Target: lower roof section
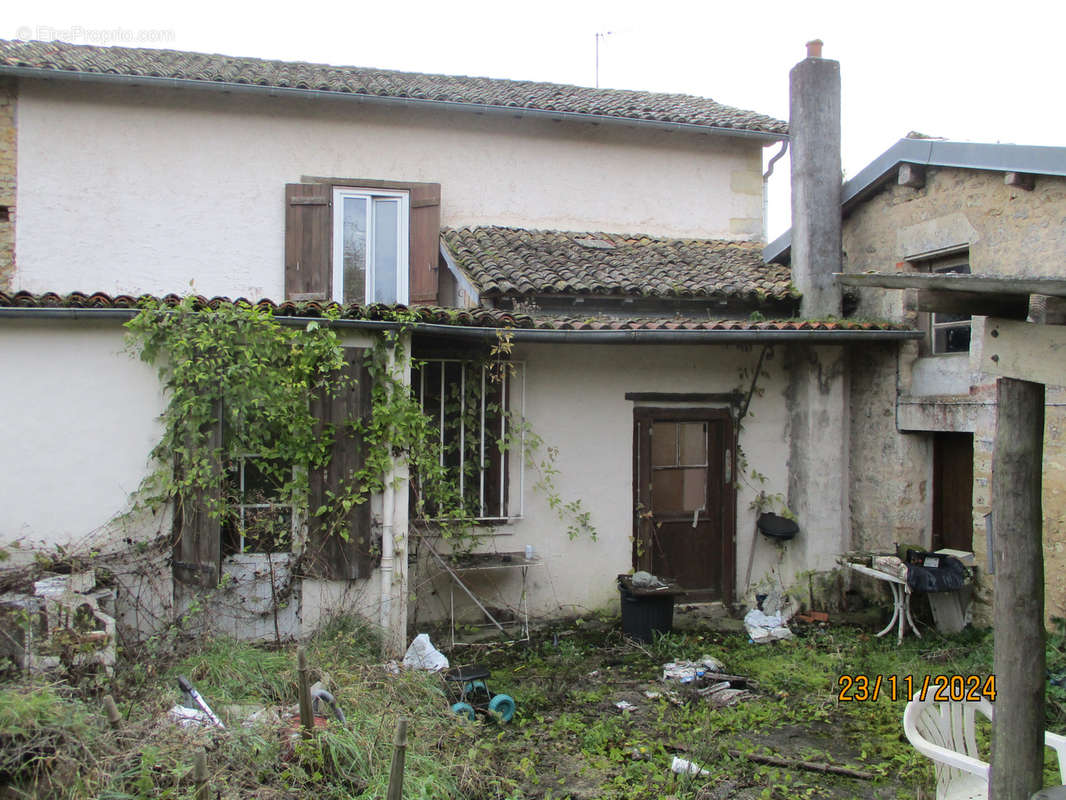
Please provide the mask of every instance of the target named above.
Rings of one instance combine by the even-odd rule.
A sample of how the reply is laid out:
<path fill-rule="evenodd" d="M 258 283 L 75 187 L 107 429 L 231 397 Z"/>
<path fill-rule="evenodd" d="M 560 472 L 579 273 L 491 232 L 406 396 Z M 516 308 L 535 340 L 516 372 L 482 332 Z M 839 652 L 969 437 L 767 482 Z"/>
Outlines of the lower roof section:
<path fill-rule="evenodd" d="M 760 341 L 803 341 L 841 344 L 858 341 L 880 341 L 922 338 L 922 332 L 886 322 L 788 319 L 780 320 L 709 319 L 686 317 L 653 317 L 625 318 L 605 316 L 571 317 L 526 314 L 486 308 L 452 309 L 435 307 L 371 306 L 281 302 L 195 296 L 191 298 L 193 309 L 203 311 L 231 303 L 267 310 L 284 324 L 302 324 L 315 319 L 334 326 L 370 330 L 409 328 L 417 332 L 459 339 L 498 339 L 504 330 L 511 340 L 596 344 L 611 343 L 722 343 Z M 11 295 L 0 292 L 0 318 L 75 319 L 129 319 L 153 303 L 176 309 L 185 298 L 172 294 L 161 297 L 73 293 L 68 294 L 19 292 Z"/>

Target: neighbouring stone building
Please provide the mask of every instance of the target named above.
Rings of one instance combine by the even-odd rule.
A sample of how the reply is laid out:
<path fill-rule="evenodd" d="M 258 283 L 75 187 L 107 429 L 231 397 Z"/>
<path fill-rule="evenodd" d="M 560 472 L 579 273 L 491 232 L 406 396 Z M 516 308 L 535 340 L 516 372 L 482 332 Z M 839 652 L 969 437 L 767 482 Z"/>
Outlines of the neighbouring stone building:
<path fill-rule="evenodd" d="M 927 311 L 919 291 L 862 287 L 845 289 L 845 309 L 854 317 L 898 320 L 926 331 L 924 340 L 873 346 L 850 351 L 851 456 L 850 461 L 851 535 L 855 548 L 888 550 L 897 542 L 973 550 L 985 572 L 989 566 L 985 516 L 990 512 L 992 457 L 996 415 L 995 377 L 981 371 L 981 343 L 986 317 Z M 899 142 L 844 186 L 841 203 L 844 268 L 845 273 L 966 273 L 1007 278 L 1062 277 L 1066 245 L 1066 148 L 963 143 L 910 137 Z M 1047 617 L 1066 614 L 1066 390 L 1048 384 L 1046 394 L 1043 510 Z M 769 259 L 788 260 L 787 235 L 766 248 Z M 990 582 L 984 579 L 977 615 L 987 617 Z"/>

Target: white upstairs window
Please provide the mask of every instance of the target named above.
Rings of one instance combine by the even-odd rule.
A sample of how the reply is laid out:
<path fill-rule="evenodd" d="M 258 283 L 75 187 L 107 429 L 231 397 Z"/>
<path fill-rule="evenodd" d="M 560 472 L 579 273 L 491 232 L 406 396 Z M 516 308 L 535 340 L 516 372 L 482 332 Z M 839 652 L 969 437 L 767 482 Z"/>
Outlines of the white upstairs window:
<path fill-rule="evenodd" d="M 406 192 L 384 190 L 335 187 L 333 193 L 333 300 L 345 304 L 408 304 L 408 246 L 409 198 Z"/>

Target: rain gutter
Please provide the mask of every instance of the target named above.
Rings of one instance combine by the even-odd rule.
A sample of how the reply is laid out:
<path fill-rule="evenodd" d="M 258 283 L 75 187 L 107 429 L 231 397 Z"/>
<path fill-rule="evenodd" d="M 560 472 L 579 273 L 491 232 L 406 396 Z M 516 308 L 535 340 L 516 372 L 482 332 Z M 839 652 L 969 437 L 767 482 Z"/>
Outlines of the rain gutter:
<path fill-rule="evenodd" d="M 430 334 L 446 338 L 466 340 L 496 341 L 503 335 L 515 342 L 586 344 L 710 344 L 792 342 L 842 344 L 854 342 L 897 341 L 923 338 L 923 332 L 911 330 L 759 330 L 571 330 L 465 326 L 433 323 L 403 323 L 387 321 L 330 319 L 318 317 L 294 317 L 276 316 L 276 320 L 282 325 L 303 327 L 311 322 L 337 329 L 378 331 L 389 330 L 408 330 L 416 334 Z M 140 312 L 134 309 L 6 308 L 0 308 L 0 318 L 84 320 L 130 320 Z"/>
<path fill-rule="evenodd" d="M 674 132 L 694 132 L 758 140 L 768 143 L 788 140 L 788 134 L 704 125 L 620 117 L 608 115 L 473 103 L 387 96 L 369 94 L 218 81 L 208 81 L 152 76 L 138 76 L 23 67 L 1 66 L 0 75 L 49 80 L 68 80 L 80 82 L 183 89 L 296 97 L 318 100 L 352 100 L 360 102 L 477 113 L 491 115 L 515 117 L 545 117 L 551 119 L 633 127 L 645 127 Z"/>

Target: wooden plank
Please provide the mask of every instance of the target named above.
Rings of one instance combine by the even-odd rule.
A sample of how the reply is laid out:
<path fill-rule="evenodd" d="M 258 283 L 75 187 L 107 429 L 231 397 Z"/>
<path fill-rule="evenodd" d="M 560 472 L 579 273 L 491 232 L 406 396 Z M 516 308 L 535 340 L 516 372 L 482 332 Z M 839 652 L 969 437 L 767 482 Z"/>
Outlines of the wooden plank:
<path fill-rule="evenodd" d="M 922 312 L 937 312 L 941 313 L 992 316 L 1009 319 L 1026 320 L 1029 308 L 1029 294 L 1003 294 L 993 295 L 974 292 L 934 290 L 918 290 L 911 310 Z"/>
<path fill-rule="evenodd" d="M 997 381 L 997 413 L 992 486 L 992 510 L 994 521 L 995 592 L 994 615 L 995 644 L 993 672 L 997 677 L 990 777 L 990 800 L 1011 800 L 1029 797 L 1042 787 L 1044 751 L 1045 650 L 1044 611 L 1044 579 L 1042 537 L 1042 463 L 1045 393 L 1043 384 L 1002 378 Z"/>
<path fill-rule="evenodd" d="M 909 272 L 889 273 L 868 272 L 864 273 L 833 273 L 840 285 L 859 288 L 921 289 L 977 292 L 991 294 L 1042 294 L 1066 297 L 1066 279 L 1054 277 L 1009 278 L 957 273 L 929 273 Z"/>
<path fill-rule="evenodd" d="M 926 180 L 926 171 L 924 166 L 904 163 L 900 166 L 898 174 L 898 184 L 912 188 L 920 188 L 924 187 Z"/>
<path fill-rule="evenodd" d="M 437 304 L 438 300 L 439 282 L 440 234 L 441 207 L 440 200 L 441 191 L 439 184 L 425 184 L 412 189 L 410 195 L 409 242 L 409 300 L 410 304 L 423 303 Z"/>
<path fill-rule="evenodd" d="M 1061 386 L 1066 384 L 1066 326 L 1042 325 L 1020 321 L 990 318 L 986 321 L 982 344 L 981 370 L 995 376 Z"/>
<path fill-rule="evenodd" d="M 627 401 L 656 402 L 721 403 L 739 404 L 742 396 L 739 392 L 719 393 L 676 393 L 654 392 L 626 392 L 624 396 Z"/>
<path fill-rule="evenodd" d="M 343 522 L 348 539 L 328 530 L 322 518 L 313 515 L 316 508 L 331 503 L 331 497 L 342 493 L 353 473 L 362 467 L 364 455 L 362 436 L 352 431 L 349 420 L 369 417 L 372 380 L 364 363 L 365 349 L 345 348 L 345 375 L 349 379 L 344 388 L 331 398 L 314 397 L 311 401 L 312 412 L 316 417 L 316 434 L 321 435 L 332 426 L 334 439 L 329 463 L 309 474 L 309 507 L 312 515 L 308 522 L 308 534 L 305 552 L 305 571 L 308 575 L 336 580 L 368 579 L 374 567 L 369 501 L 354 505 Z"/>
<path fill-rule="evenodd" d="M 328 299 L 331 293 L 332 275 L 332 230 L 331 187 L 320 184 L 287 184 L 285 191 L 286 198 L 285 219 L 285 295 L 287 299 L 312 296 L 316 299 Z"/>

